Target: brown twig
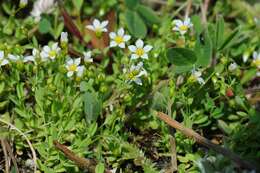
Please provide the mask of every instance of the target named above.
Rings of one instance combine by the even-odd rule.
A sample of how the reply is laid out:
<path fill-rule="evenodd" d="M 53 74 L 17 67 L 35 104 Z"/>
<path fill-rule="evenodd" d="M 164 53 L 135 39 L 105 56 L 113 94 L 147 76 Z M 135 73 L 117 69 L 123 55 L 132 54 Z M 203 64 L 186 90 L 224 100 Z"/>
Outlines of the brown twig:
<path fill-rule="evenodd" d="M 229 158 L 235 162 L 235 163 L 241 167 L 249 169 L 253 169 L 255 170 L 258 168 L 246 161 L 241 159 L 239 156 L 227 149 L 213 143 L 207 139 L 203 137 L 191 129 L 185 127 L 181 124 L 175 120 L 172 119 L 167 115 L 161 112 L 157 112 L 157 116 L 166 123 L 172 127 L 178 130 L 188 137 L 192 138 L 193 139 L 198 143 L 207 147 Z"/>
<path fill-rule="evenodd" d="M 4 140 L 5 139 L 1 139 L 1 145 L 3 150 L 5 162 L 5 172 L 7 173 L 11 172 L 9 170 L 9 161 L 7 152 Z"/>
<path fill-rule="evenodd" d="M 189 16 L 192 5 L 192 0 L 188 0 L 185 12 L 185 18 L 187 18 Z"/>
<path fill-rule="evenodd" d="M 72 161 L 79 167 L 85 170 L 87 170 L 92 173 L 95 173 L 95 168 L 97 164 L 97 162 L 93 159 L 88 159 L 77 156 L 74 152 L 67 148 L 68 147 L 62 144 L 57 141 L 53 141 L 54 146 L 59 150 L 64 153 L 64 154 L 68 159 Z M 108 170 L 106 170 L 106 173 L 112 173 Z"/>
<path fill-rule="evenodd" d="M 174 137 L 172 136 L 170 137 L 171 151 L 171 172 L 176 172 L 178 170 L 177 163 L 177 159 L 176 146 L 176 142 Z"/>
<path fill-rule="evenodd" d="M 201 11 L 202 15 L 201 13 L 202 17 L 202 23 L 205 24 L 207 23 L 207 13 L 210 1 L 211 0 L 205 0 L 203 4 L 200 5 Z"/>
<path fill-rule="evenodd" d="M 12 149 L 10 145 L 7 140 L 3 140 L 4 146 L 5 144 L 6 150 L 7 150 L 12 161 L 16 172 L 19 173 L 18 165 L 17 164 L 16 160 L 12 151 Z"/>

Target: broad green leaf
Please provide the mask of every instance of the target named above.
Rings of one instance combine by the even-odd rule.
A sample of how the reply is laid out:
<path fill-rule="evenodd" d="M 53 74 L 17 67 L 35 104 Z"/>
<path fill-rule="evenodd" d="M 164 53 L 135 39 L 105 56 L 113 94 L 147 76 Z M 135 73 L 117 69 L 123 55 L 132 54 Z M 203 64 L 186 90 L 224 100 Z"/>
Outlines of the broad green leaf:
<path fill-rule="evenodd" d="M 143 19 L 149 23 L 150 24 L 158 24 L 160 23 L 160 19 L 154 11 L 150 8 L 146 6 L 142 5 L 138 5 L 137 7 L 137 11 Z"/>
<path fill-rule="evenodd" d="M 124 0 L 125 2 L 126 7 L 130 9 L 134 9 L 139 3 L 139 0 Z"/>
<path fill-rule="evenodd" d="M 100 99 L 99 98 L 97 93 L 93 92 L 86 92 L 83 96 L 84 110 L 86 118 L 86 120 L 88 123 L 95 122 L 100 114 L 102 109 L 102 104 Z"/>
<path fill-rule="evenodd" d="M 177 66 L 187 66 L 195 64 L 197 59 L 195 52 L 189 49 L 183 48 L 169 48 L 167 51 L 167 57 L 170 62 L 171 63 Z"/>
<path fill-rule="evenodd" d="M 143 20 L 142 19 L 138 14 L 138 13 L 133 11 L 127 10 L 125 13 L 126 23 L 129 30 L 132 35 L 137 38 L 144 38 L 146 36 L 147 32 L 147 28 Z"/>
<path fill-rule="evenodd" d="M 241 83 L 244 84 L 246 83 L 255 77 L 257 72 L 257 69 L 251 69 L 247 71 L 246 71 L 243 76 L 241 80 Z"/>
<path fill-rule="evenodd" d="M 192 22 L 197 35 L 200 35 L 202 32 L 203 31 L 203 27 L 201 23 L 201 18 L 197 15 L 195 15 L 191 17 L 191 20 Z"/>
<path fill-rule="evenodd" d="M 222 120 L 217 120 L 217 124 L 219 128 L 225 132 L 227 134 L 231 134 L 232 130 L 231 131 L 230 127 L 226 124 L 227 123 Z"/>
<path fill-rule="evenodd" d="M 178 74 L 187 72 L 192 70 L 193 69 L 193 65 L 190 65 L 186 66 L 175 66 L 173 72 L 174 70 L 174 73 Z"/>
<path fill-rule="evenodd" d="M 39 31 L 44 34 L 49 32 L 51 29 L 51 25 L 50 21 L 46 18 L 42 18 L 39 24 Z"/>
<path fill-rule="evenodd" d="M 195 45 L 194 52 L 195 52 L 198 59 L 197 60 L 196 65 L 199 66 L 205 67 L 209 65 L 211 61 L 212 57 L 212 53 L 213 49 L 211 41 L 209 36 L 207 32 L 200 34 L 199 39 L 198 37 Z"/>

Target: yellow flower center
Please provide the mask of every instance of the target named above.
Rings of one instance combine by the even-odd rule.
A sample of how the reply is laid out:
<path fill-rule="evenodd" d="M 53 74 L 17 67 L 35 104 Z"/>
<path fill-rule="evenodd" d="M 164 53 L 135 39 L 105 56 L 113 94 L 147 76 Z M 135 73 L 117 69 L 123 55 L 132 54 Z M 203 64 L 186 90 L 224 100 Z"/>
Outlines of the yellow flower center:
<path fill-rule="evenodd" d="M 136 51 L 136 53 L 139 57 L 140 56 L 144 55 L 144 50 L 142 48 L 138 48 Z"/>
<path fill-rule="evenodd" d="M 114 39 L 117 44 L 119 44 L 123 42 L 124 41 L 122 37 L 120 36 L 116 36 L 115 39 Z"/>
<path fill-rule="evenodd" d="M 253 64 L 256 66 L 260 66 L 260 59 L 257 59 L 253 61 Z"/>
<path fill-rule="evenodd" d="M 185 25 L 183 25 L 178 28 L 182 31 L 187 31 L 188 29 L 189 28 Z"/>
<path fill-rule="evenodd" d="M 56 53 L 57 54 L 55 50 L 51 50 L 49 53 L 49 56 L 52 57 L 56 57 Z"/>
<path fill-rule="evenodd" d="M 128 79 L 132 80 L 133 79 L 138 75 L 138 71 L 136 70 L 133 71 L 128 74 Z"/>
<path fill-rule="evenodd" d="M 77 69 L 77 65 L 73 64 L 69 66 L 68 69 L 70 71 L 71 71 L 75 72 Z"/>

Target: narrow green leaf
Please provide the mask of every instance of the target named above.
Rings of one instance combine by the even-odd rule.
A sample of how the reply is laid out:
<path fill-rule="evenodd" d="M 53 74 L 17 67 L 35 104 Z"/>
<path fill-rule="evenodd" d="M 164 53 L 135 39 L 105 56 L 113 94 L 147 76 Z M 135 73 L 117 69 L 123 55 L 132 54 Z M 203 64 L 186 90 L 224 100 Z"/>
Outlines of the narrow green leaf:
<path fill-rule="evenodd" d="M 216 26 L 217 30 L 216 28 L 216 44 L 215 42 L 216 48 L 218 48 L 222 45 L 224 38 L 224 28 L 225 22 L 224 24 L 224 19 L 221 15 L 217 21 Z"/>
<path fill-rule="evenodd" d="M 170 62 L 171 63 L 177 66 L 187 66 L 195 64 L 195 63 L 197 59 L 195 52 L 189 49 L 183 48 L 171 48 L 167 50 L 167 57 Z"/>
<path fill-rule="evenodd" d="M 244 84 L 248 82 L 249 81 L 254 78 L 257 72 L 257 69 L 251 69 L 247 71 L 246 71 L 243 76 L 241 80 L 241 83 Z"/>
<path fill-rule="evenodd" d="M 137 38 L 144 38 L 146 36 L 147 32 L 147 28 L 143 20 L 142 19 L 138 14 L 138 13 L 133 11 L 127 10 L 125 13 L 126 23 L 129 30 L 132 35 Z"/>
<path fill-rule="evenodd" d="M 126 7 L 130 9 L 134 9 L 139 3 L 139 0 L 124 0 Z"/>
<path fill-rule="evenodd" d="M 202 32 L 203 31 L 203 27 L 201 23 L 201 18 L 197 15 L 195 15 L 191 17 L 191 20 L 192 22 L 197 35 L 200 35 Z"/>
<path fill-rule="evenodd" d="M 222 50 L 227 48 L 231 45 L 234 40 L 238 35 L 239 31 L 239 28 L 238 28 L 234 30 L 225 40 L 218 50 Z"/>
<path fill-rule="evenodd" d="M 83 4 L 84 0 L 74 0 L 72 1 L 78 12 L 80 11 Z"/>

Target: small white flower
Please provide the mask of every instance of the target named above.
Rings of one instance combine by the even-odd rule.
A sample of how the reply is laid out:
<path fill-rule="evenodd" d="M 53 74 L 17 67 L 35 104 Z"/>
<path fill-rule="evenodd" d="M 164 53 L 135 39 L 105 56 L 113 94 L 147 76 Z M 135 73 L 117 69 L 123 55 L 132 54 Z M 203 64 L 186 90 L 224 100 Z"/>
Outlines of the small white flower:
<path fill-rule="evenodd" d="M 201 71 L 197 71 L 194 69 L 193 68 L 192 73 L 190 78 L 192 81 L 196 81 L 200 84 L 205 84 L 205 82 L 203 78 L 201 77 L 202 75 Z"/>
<path fill-rule="evenodd" d="M 83 52 L 84 57 L 84 61 L 87 62 L 93 62 L 93 58 L 91 58 L 91 56 L 92 52 L 90 51 L 86 52 Z"/>
<path fill-rule="evenodd" d="M 4 51 L 0 51 L 0 67 L 5 65 L 9 63 L 8 59 L 6 59 L 4 55 Z"/>
<path fill-rule="evenodd" d="M 29 62 L 30 61 L 35 62 L 35 61 L 39 54 L 39 50 L 35 48 L 33 48 L 32 53 L 32 55 L 25 56 L 24 58 L 24 62 Z"/>
<path fill-rule="evenodd" d="M 33 61 L 34 63 L 35 60 L 33 56 L 28 56 L 18 55 L 8 54 L 8 59 L 9 59 L 14 62 L 21 61 L 22 62 L 26 62 Z"/>
<path fill-rule="evenodd" d="M 28 0 L 20 0 L 19 5 L 19 6 L 23 8 L 24 7 L 28 4 Z"/>
<path fill-rule="evenodd" d="M 98 19 L 94 19 L 93 23 L 92 25 L 88 25 L 85 27 L 97 33 L 99 33 L 99 34 L 103 32 L 107 32 L 108 31 L 106 27 L 108 25 L 108 21 L 107 20 L 100 22 Z"/>
<path fill-rule="evenodd" d="M 231 72 L 237 69 L 238 65 L 234 62 L 235 63 L 231 63 L 228 67 L 228 70 Z"/>
<path fill-rule="evenodd" d="M 118 33 L 112 32 L 110 33 L 109 36 L 112 40 L 110 42 L 110 47 L 114 47 L 117 46 L 121 48 L 125 48 L 125 43 L 130 40 L 131 36 L 129 35 L 124 35 L 124 30 L 125 29 L 121 28 L 116 32 Z"/>
<path fill-rule="evenodd" d="M 140 39 L 138 39 L 135 44 L 136 45 L 132 45 L 128 46 L 129 49 L 132 53 L 131 57 L 132 61 L 134 59 L 136 59 L 140 57 L 144 59 L 148 59 L 148 54 L 147 54 L 153 47 L 150 45 L 148 45 L 144 46 L 144 42 Z"/>
<path fill-rule="evenodd" d="M 40 55 L 43 61 L 46 61 L 49 57 L 52 61 L 53 60 L 57 57 L 59 52 L 60 52 L 60 47 L 59 49 L 58 43 L 54 43 L 51 47 L 47 46 L 44 46 L 42 51 L 41 51 Z"/>
<path fill-rule="evenodd" d="M 44 13 L 48 14 L 52 12 L 53 10 L 54 5 L 55 7 L 55 0 L 37 0 L 34 4 L 32 12 L 31 10 L 31 14 L 35 19 L 35 21 L 39 22 L 41 18 L 41 14 Z"/>
<path fill-rule="evenodd" d="M 134 82 L 139 85 L 142 85 L 142 82 L 141 77 L 143 76 L 147 76 L 147 71 L 143 68 L 143 64 L 144 63 L 140 62 L 136 65 L 132 65 L 129 70 L 128 72 L 125 68 L 124 71 L 124 73 L 127 73 L 127 82 L 129 83 Z"/>
<path fill-rule="evenodd" d="M 258 68 L 260 69 L 260 52 L 258 53 L 255 51 L 253 54 L 253 62 L 252 60 L 253 65 L 254 65 Z"/>
<path fill-rule="evenodd" d="M 179 31 L 181 35 L 184 35 L 188 30 L 188 29 L 192 27 L 193 25 L 191 22 L 190 18 L 185 18 L 185 19 L 184 21 L 178 20 L 173 20 L 173 24 L 176 26 L 173 27 L 173 31 Z"/>
<path fill-rule="evenodd" d="M 74 59 L 74 60 L 70 58 L 71 59 L 68 59 L 66 63 L 66 67 L 67 71 L 68 71 L 67 76 L 70 77 L 75 73 L 78 73 L 79 70 L 83 70 L 79 68 L 83 68 L 80 66 L 79 65 L 81 60 L 80 58 Z"/>
<path fill-rule="evenodd" d="M 21 59 L 21 57 L 17 55 L 10 54 L 6 55 L 8 56 L 8 59 L 14 62 L 15 62 Z"/>
<path fill-rule="evenodd" d="M 66 43 L 68 42 L 68 33 L 66 32 L 62 32 L 61 35 L 60 40 L 62 44 L 63 42 Z"/>

